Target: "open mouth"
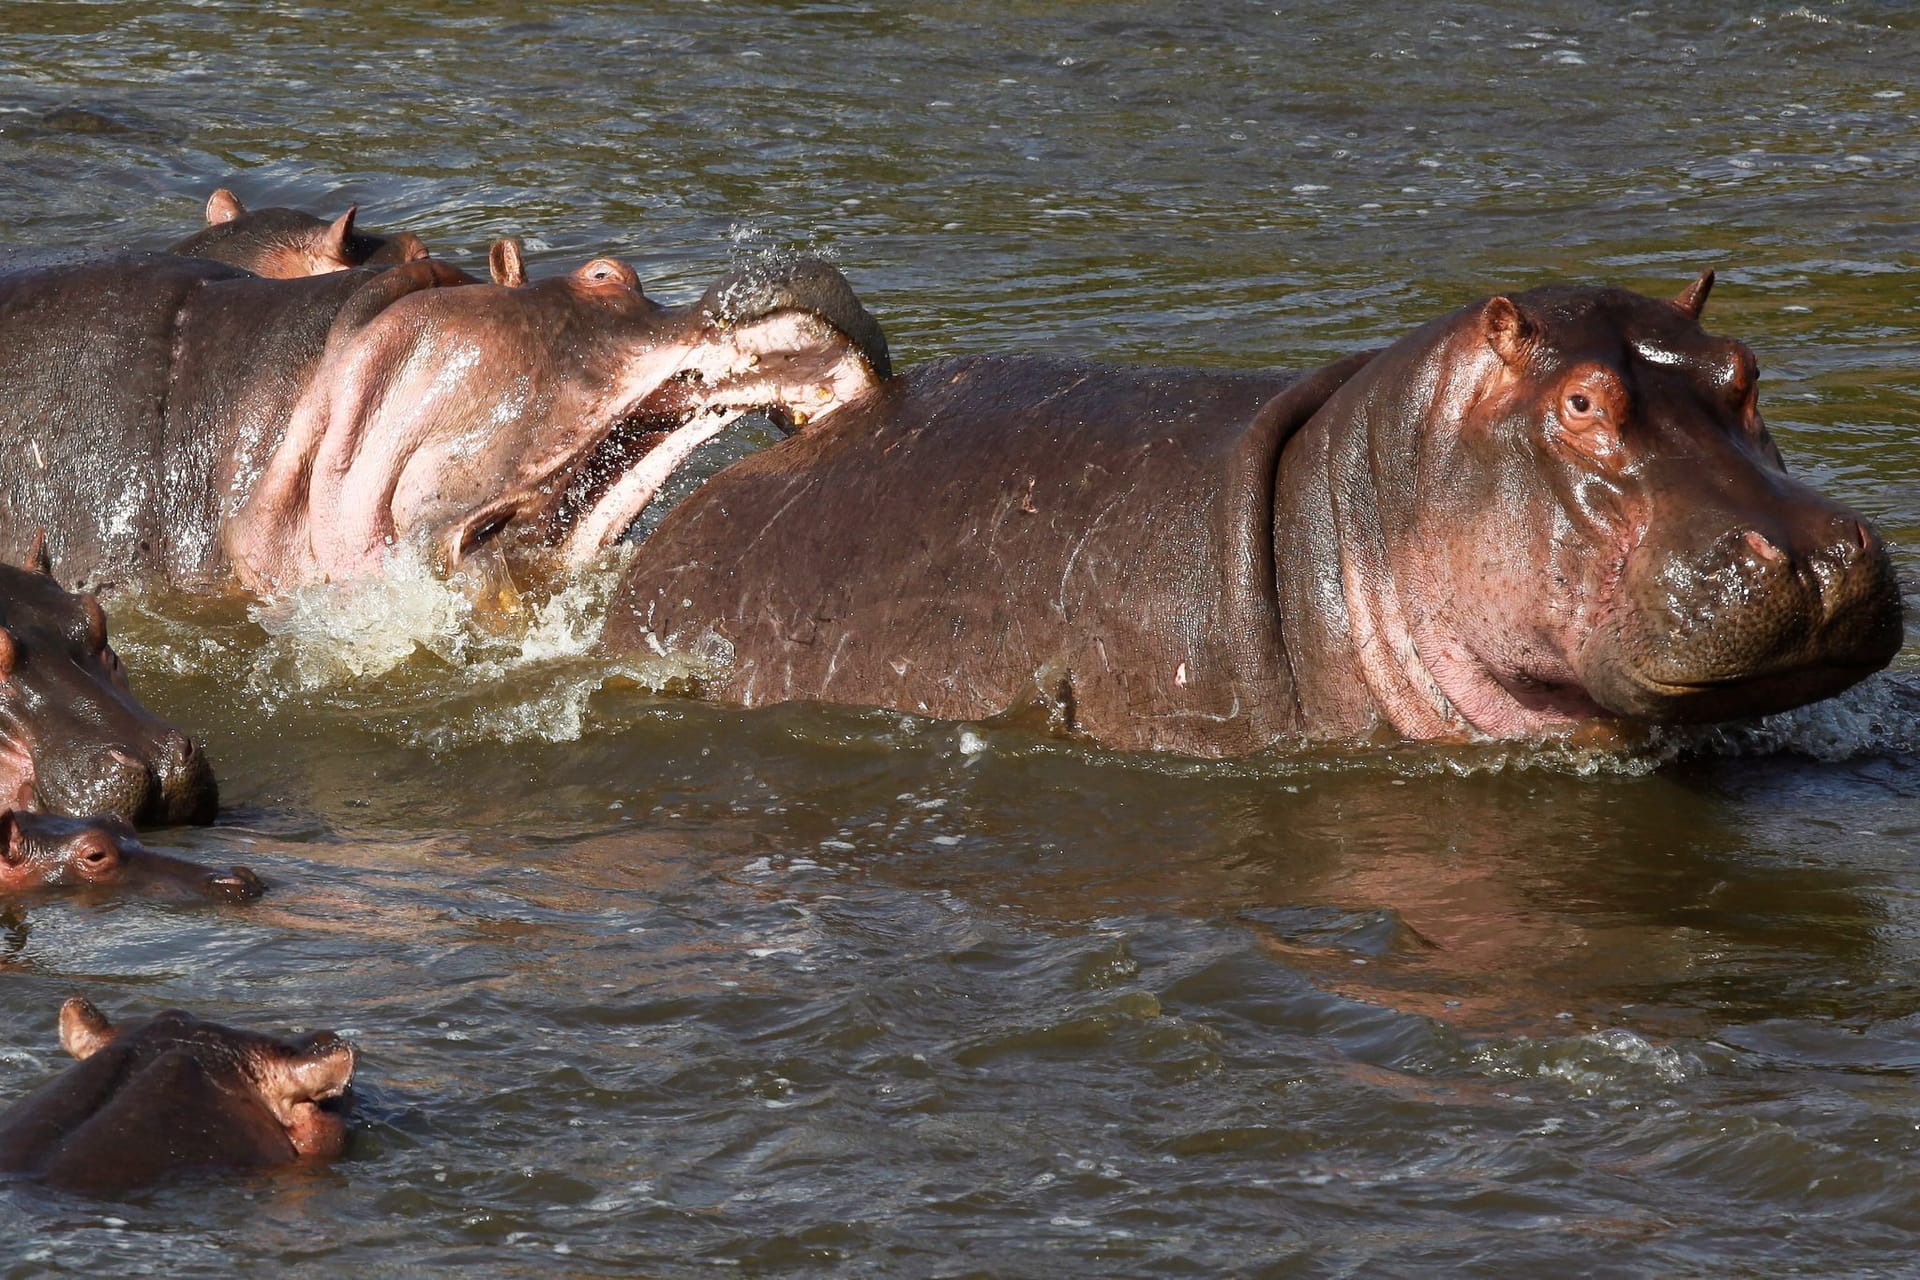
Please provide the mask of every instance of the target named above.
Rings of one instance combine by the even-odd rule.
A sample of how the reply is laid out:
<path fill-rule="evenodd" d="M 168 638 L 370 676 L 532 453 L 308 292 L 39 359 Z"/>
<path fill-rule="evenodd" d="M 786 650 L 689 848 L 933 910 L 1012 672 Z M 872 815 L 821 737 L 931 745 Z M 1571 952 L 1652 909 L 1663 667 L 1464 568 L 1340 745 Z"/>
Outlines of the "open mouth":
<path fill-rule="evenodd" d="M 563 570 L 577 570 L 616 542 L 648 506 L 674 471 L 705 444 L 746 414 L 765 412 L 780 430 L 793 432 L 871 394 L 890 371 L 884 337 L 836 270 L 819 263 L 805 261 L 732 273 L 695 305 L 690 332 L 662 362 L 662 372 L 646 390 L 609 414 L 608 423 L 589 446 L 562 462 L 524 500 L 505 500 L 476 512 L 456 536 L 455 564 L 513 525 Z"/>

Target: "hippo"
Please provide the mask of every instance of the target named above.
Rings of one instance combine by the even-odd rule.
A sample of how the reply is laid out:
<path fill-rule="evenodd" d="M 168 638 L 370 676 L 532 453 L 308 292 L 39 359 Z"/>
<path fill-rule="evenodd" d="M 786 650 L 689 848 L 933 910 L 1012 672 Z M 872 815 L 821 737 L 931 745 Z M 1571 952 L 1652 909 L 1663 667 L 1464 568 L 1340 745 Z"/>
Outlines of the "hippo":
<path fill-rule="evenodd" d="M 32 812 L 0 809 L 0 896 L 63 888 L 125 888 L 164 893 L 171 891 L 235 903 L 255 900 L 265 892 L 265 883 L 250 869 L 237 866 L 221 872 L 145 847 L 125 821 L 111 817 L 70 818 Z"/>
<path fill-rule="evenodd" d="M 0 562 L 0 808 L 41 810 L 71 816 L 104 815 L 128 821 L 167 824 L 211 822 L 217 808 L 217 788 L 209 760 L 190 737 L 145 709 L 134 697 L 118 657 L 108 642 L 106 615 L 97 597 L 65 591 L 49 573 L 43 543 L 30 544 L 25 567 Z"/>
<path fill-rule="evenodd" d="M 384 236 L 355 229 L 356 205 L 330 222 L 303 211 L 274 207 L 248 211 L 231 191 L 223 188 L 215 190 L 205 206 L 206 228 L 170 247 L 171 254 L 227 263 L 266 277 L 292 278 L 329 273 L 363 265 L 396 265 L 429 257 L 427 246 L 410 231 Z"/>
<path fill-rule="evenodd" d="M 56 577 L 98 589 L 138 583 L 271 596 L 310 584 L 381 575 L 394 554 L 412 554 L 448 574 L 486 548 L 510 575 L 559 576 L 591 561 L 618 539 L 680 458 L 739 416 L 763 408 L 805 417 L 888 369 L 884 337 L 837 270 L 813 261 L 736 268 L 691 306 L 665 307 L 646 297 L 632 268 L 610 257 L 519 287 L 478 283 L 434 259 L 293 280 L 265 280 L 224 264 L 158 254 L 0 274 L 0 423 L 17 446 L 0 452 L 0 555 L 44 524 Z"/>
<path fill-rule="evenodd" d="M 59 1020 L 61 1044 L 79 1062 L 17 1101 L 0 1118 L 0 1171 L 31 1176 L 62 1190 L 102 1198 L 118 1198 L 184 1174 L 262 1169 L 337 1157 L 347 1149 L 346 1119 L 331 1103 L 343 1097 L 351 1082 L 356 1051 L 330 1031 L 291 1041 L 207 1022 L 179 1010 L 167 1010 L 142 1023 L 117 1029 L 89 1001 L 76 996 L 63 1003 Z"/>
<path fill-rule="evenodd" d="M 617 651 L 681 647 L 728 660 L 710 692 L 746 707 L 799 698 L 867 705 L 956 720 L 1033 716 L 1106 747 L 1220 757 L 1309 742 L 1636 737 L 1649 725 L 1717 721 L 1774 712 L 1832 695 L 1889 663 L 1902 643 L 1902 607 L 1887 549 L 1862 517 L 1789 476 L 1757 409 L 1754 353 L 1700 328 L 1710 272 L 1668 302 L 1613 287 L 1552 286 L 1485 299 L 1426 324 L 1392 345 L 1302 375 L 1113 367 L 1046 358 L 960 357 L 880 381 L 791 437 L 722 470 L 673 511 L 641 546 L 617 592 L 603 639 Z"/>

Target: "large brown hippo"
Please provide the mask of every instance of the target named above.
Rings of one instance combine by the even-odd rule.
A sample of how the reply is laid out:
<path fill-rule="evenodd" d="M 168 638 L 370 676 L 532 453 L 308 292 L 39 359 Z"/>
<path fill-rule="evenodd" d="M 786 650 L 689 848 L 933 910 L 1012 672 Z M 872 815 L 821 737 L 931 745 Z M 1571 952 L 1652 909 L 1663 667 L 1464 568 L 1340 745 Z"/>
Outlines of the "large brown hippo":
<path fill-rule="evenodd" d="M 217 805 L 217 789 L 209 761 L 190 737 L 151 713 L 135 699 L 108 637 L 106 616 L 97 598 L 66 592 L 50 575 L 38 545 L 29 549 L 29 568 L 0 563 L 0 809 L 33 809 L 73 816 L 112 815 L 131 822 L 179 823 L 212 821 Z"/>
<path fill-rule="evenodd" d="M 1304 377 L 1105 367 L 1044 359 L 960 358 L 884 381 L 795 436 L 723 470 L 675 510 L 639 549 L 605 633 L 616 649 L 682 645 L 731 657 L 716 694 L 746 706 L 799 698 L 874 705 L 947 718 L 985 718 L 1038 703 L 1059 725 L 1108 746 L 1225 756 L 1301 739 L 1536 737 L 1592 722 L 1709 722 L 1779 710 L 1831 695 L 1888 663 L 1901 645 L 1901 605 L 1887 550 L 1861 517 L 1789 477 L 1755 405 L 1757 362 L 1748 348 L 1700 329 L 1711 273 L 1669 302 L 1614 288 L 1549 287 L 1481 301 L 1428 324 L 1378 354 L 1354 356 Z"/>
<path fill-rule="evenodd" d="M 669 309 L 645 298 L 631 269 L 611 258 L 517 288 L 478 283 L 435 261 L 272 281 L 202 259 L 127 257 L 0 275 L 0 430 L 13 444 L 0 451 L 0 555 L 17 550 L 43 524 L 57 577 L 96 585 L 159 579 L 198 590 L 232 585 L 265 595 L 310 582 L 379 574 L 396 550 L 449 570 L 496 537 L 515 571 L 535 572 L 586 560 L 621 534 L 676 458 L 743 412 L 774 407 L 796 418 L 825 409 L 887 367 L 884 338 L 837 271 L 813 261 L 733 271 L 693 305 Z"/>
<path fill-rule="evenodd" d="M 214 192 L 204 208 L 207 227 L 169 248 L 169 253 L 227 263 L 266 277 L 295 278 L 338 271 L 361 265 L 396 265 L 429 257 L 429 250 L 411 231 L 384 236 L 355 229 L 356 205 L 331 222 L 302 211 L 277 207 L 248 210 L 232 192 L 222 187 Z"/>
<path fill-rule="evenodd" d="M 176 1009 L 118 1030 L 88 1001 L 75 996 L 60 1011 L 60 1043 L 79 1062 L 13 1104 L 0 1118 L 0 1171 L 31 1175 L 64 1190 L 102 1197 L 119 1197 L 185 1173 L 259 1169 L 343 1154 L 348 1136 L 344 1118 L 329 1103 L 343 1096 L 351 1081 L 355 1056 L 352 1046 L 328 1031 L 290 1041 L 200 1020 Z"/>
<path fill-rule="evenodd" d="M 250 869 L 237 866 L 222 872 L 146 847 L 124 821 L 109 817 L 71 818 L 34 812 L 0 809 L 0 896 L 60 889 L 131 889 L 142 892 L 204 897 L 227 902 L 249 902 L 265 892 L 265 883 Z"/>

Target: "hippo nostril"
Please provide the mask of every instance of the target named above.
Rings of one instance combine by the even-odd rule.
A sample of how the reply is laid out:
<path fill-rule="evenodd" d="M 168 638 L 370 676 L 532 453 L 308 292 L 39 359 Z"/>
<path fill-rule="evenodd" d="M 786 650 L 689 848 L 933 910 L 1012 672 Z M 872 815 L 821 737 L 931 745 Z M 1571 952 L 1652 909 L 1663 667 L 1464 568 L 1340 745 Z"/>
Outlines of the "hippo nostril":
<path fill-rule="evenodd" d="M 268 885 L 254 872 L 245 866 L 234 866 L 224 873 L 217 873 L 209 877 L 208 883 L 209 889 L 215 896 L 238 902 L 252 901 L 265 893 Z"/>

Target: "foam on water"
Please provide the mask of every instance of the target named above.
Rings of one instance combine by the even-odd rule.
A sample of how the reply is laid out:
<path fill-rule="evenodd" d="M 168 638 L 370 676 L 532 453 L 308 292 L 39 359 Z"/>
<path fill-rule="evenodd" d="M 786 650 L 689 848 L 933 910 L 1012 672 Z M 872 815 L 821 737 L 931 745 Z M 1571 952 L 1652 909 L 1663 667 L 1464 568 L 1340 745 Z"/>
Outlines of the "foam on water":
<path fill-rule="evenodd" d="M 550 598 L 506 610 L 475 603 L 480 593 L 471 580 L 438 578 L 416 554 L 394 554 L 380 578 L 310 585 L 252 607 L 248 615 L 268 636 L 250 664 L 247 685 L 270 703 L 323 693 L 331 705 L 366 717 L 410 742 L 439 749 L 473 741 L 574 740 L 587 729 L 590 698 L 614 675 L 653 691 L 698 680 L 709 673 L 701 657 L 673 653 L 605 659 L 596 652 L 609 598 L 619 576 L 617 563 L 579 576 Z"/>
<path fill-rule="evenodd" d="M 1526 1036 L 1507 1042 L 1479 1046 L 1471 1055 L 1472 1066 L 1495 1078 L 1556 1081 L 1588 1096 L 1637 1085 L 1658 1087 L 1679 1085 L 1707 1068 L 1697 1056 L 1675 1047 L 1656 1044 L 1625 1028 L 1611 1028 L 1561 1039 L 1538 1040 Z"/>

